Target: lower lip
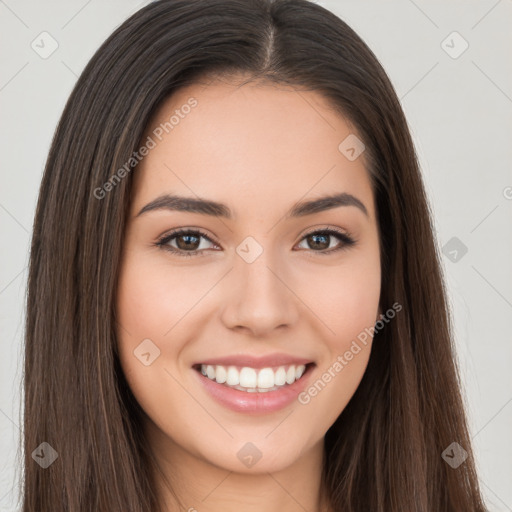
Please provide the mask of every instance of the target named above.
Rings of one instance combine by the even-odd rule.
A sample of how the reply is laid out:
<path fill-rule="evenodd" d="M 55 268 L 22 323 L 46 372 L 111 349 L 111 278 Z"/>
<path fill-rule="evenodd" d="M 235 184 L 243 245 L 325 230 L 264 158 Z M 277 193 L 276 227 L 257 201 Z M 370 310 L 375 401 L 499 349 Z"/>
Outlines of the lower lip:
<path fill-rule="evenodd" d="M 192 370 L 195 372 L 208 393 L 220 404 L 233 411 L 251 414 L 271 413 L 282 409 L 294 402 L 299 394 L 304 390 L 314 367 L 314 364 L 310 364 L 301 378 L 290 385 L 286 385 L 274 391 L 262 392 L 249 392 L 237 390 L 216 382 L 206 377 L 196 370 Z"/>

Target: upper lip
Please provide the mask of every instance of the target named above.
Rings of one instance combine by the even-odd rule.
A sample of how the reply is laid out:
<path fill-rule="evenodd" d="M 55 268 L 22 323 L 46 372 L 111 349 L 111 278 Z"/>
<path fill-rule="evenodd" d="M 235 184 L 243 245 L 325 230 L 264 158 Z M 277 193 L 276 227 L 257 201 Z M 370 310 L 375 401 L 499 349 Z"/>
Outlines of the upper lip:
<path fill-rule="evenodd" d="M 282 353 L 276 353 L 263 356 L 241 355 L 232 355 L 208 359 L 195 363 L 198 365 L 213 365 L 249 367 L 259 369 L 267 367 L 283 366 L 288 365 L 305 365 L 314 362 L 310 359 L 301 358 Z"/>

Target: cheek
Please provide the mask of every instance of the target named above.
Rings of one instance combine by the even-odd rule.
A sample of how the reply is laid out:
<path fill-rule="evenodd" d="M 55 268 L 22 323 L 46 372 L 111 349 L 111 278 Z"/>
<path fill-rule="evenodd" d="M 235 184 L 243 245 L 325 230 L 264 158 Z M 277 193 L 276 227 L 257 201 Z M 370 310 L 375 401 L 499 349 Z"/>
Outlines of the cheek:
<path fill-rule="evenodd" d="M 164 335 L 186 312 L 185 308 L 179 307 L 181 294 L 176 292 L 176 283 L 169 283 L 160 267 L 136 254 L 132 254 L 123 263 L 120 274 L 116 305 L 118 349 L 121 367 L 132 392 L 138 402 L 149 417 L 157 420 L 165 416 L 162 412 L 173 408 L 184 412 L 190 406 L 179 384 L 179 375 L 173 362 L 177 359 L 182 347 L 179 343 L 179 337 L 173 339 L 173 343 L 169 343 L 169 336 Z"/>
<path fill-rule="evenodd" d="M 320 320 L 317 324 L 322 331 L 325 351 L 314 380 L 299 399 L 299 403 L 307 407 L 312 407 L 325 413 L 323 423 L 326 429 L 336 420 L 354 394 L 365 372 L 371 351 L 373 328 L 377 319 L 381 285 L 381 276 L 378 252 L 358 253 L 358 255 L 342 264 L 319 270 L 315 274 L 315 279 L 309 281 L 309 286 L 302 291 L 305 295 L 315 314 Z"/>
<path fill-rule="evenodd" d="M 118 322 L 137 339 L 141 336 L 163 340 L 168 340 L 170 329 L 181 320 L 194 305 L 198 299 L 212 284 L 206 279 L 204 273 L 188 272 L 183 268 L 171 267 L 141 254 L 133 254 L 124 262 L 120 275 L 117 299 Z"/>
<path fill-rule="evenodd" d="M 357 389 L 365 372 L 370 355 L 372 343 L 372 334 L 378 312 L 380 289 L 380 273 L 358 272 L 354 271 L 345 273 L 341 271 L 335 285 L 332 279 L 326 287 L 317 286 L 316 291 L 318 295 L 316 304 L 321 304 L 318 315 L 329 329 L 321 327 L 325 333 L 323 337 L 325 351 L 321 361 L 316 370 L 316 374 L 310 385 L 299 397 L 299 403 L 316 411 L 321 411 L 322 427 L 326 430 L 330 427 L 345 408 Z M 329 298 L 321 300 L 321 296 Z M 320 417 L 316 412 L 315 417 Z"/>
<path fill-rule="evenodd" d="M 116 311 L 118 348 L 122 367 L 126 377 L 135 395 L 140 394 L 143 389 L 152 390 L 151 393 L 158 392 L 158 376 L 162 377 L 161 373 L 169 360 L 178 351 L 179 347 L 168 343 L 164 344 L 164 333 L 168 331 L 173 323 L 173 318 L 169 314 L 169 306 L 173 304 L 169 296 L 173 286 L 167 287 L 165 281 L 154 266 L 144 262 L 143 258 L 132 252 L 123 262 L 120 273 L 117 295 Z"/>
<path fill-rule="evenodd" d="M 353 340 L 366 329 L 374 326 L 377 319 L 381 286 L 381 275 L 378 254 L 372 253 L 367 254 L 359 253 L 339 264 L 327 267 L 318 267 L 314 273 L 314 279 L 300 279 L 300 290 L 297 295 L 306 298 L 305 302 L 319 320 L 317 324 L 322 330 L 323 338 L 331 352 L 344 352 Z"/>

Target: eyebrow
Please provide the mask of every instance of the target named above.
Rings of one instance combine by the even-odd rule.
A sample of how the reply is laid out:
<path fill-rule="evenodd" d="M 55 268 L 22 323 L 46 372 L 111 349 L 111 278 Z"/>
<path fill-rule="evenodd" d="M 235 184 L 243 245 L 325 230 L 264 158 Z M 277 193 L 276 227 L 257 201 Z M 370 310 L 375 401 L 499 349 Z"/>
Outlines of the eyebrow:
<path fill-rule="evenodd" d="M 232 220 L 234 216 L 228 206 L 222 203 L 210 200 L 199 198 L 184 197 L 175 195 L 166 194 L 158 197 L 147 204 L 139 211 L 136 217 L 138 217 L 145 213 L 156 210 L 167 210 L 194 213 Z M 340 193 L 298 202 L 285 214 L 285 218 L 294 218 L 301 217 L 344 206 L 352 206 L 357 208 L 361 211 L 368 217 L 368 212 L 365 206 L 359 199 L 352 195 L 347 193 Z"/>

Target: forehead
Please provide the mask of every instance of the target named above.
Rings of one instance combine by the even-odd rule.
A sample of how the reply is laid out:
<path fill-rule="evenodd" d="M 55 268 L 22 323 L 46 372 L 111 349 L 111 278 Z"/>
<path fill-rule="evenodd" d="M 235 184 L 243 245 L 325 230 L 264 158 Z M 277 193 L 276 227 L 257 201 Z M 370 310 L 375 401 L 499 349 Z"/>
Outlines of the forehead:
<path fill-rule="evenodd" d="M 151 139 L 151 148 L 134 171 L 135 195 L 133 209 L 140 208 L 148 201 L 164 193 L 206 197 L 231 204 L 235 215 L 251 205 L 292 203 L 302 198 L 344 192 L 353 194 L 361 198 L 373 217 L 373 200 L 369 175 L 365 167 L 364 154 L 352 161 L 339 149 L 340 144 L 350 136 L 357 135 L 346 119 L 332 109 L 326 99 L 317 92 L 300 90 L 280 85 L 247 83 L 243 84 L 221 81 L 210 83 L 198 83 L 180 89 L 164 102 L 148 124 L 142 143 Z"/>

